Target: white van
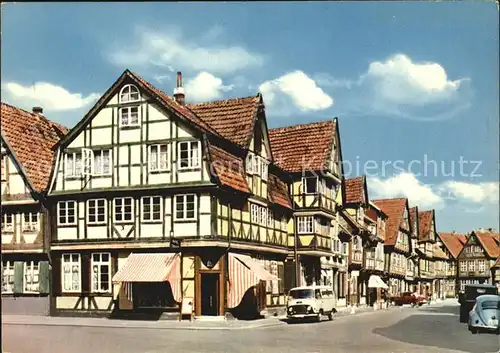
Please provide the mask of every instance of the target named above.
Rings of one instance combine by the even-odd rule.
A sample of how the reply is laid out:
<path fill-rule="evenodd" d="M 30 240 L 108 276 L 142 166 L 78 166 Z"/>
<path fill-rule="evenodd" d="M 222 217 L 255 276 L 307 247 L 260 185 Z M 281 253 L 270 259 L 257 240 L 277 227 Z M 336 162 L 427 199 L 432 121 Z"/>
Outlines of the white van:
<path fill-rule="evenodd" d="M 319 321 L 321 320 L 321 316 L 326 315 L 330 321 L 333 319 L 333 315 L 336 311 L 336 302 L 334 293 L 332 288 L 325 286 L 306 286 L 293 288 L 289 292 L 287 302 L 287 319 L 300 319 L 312 317 Z"/>

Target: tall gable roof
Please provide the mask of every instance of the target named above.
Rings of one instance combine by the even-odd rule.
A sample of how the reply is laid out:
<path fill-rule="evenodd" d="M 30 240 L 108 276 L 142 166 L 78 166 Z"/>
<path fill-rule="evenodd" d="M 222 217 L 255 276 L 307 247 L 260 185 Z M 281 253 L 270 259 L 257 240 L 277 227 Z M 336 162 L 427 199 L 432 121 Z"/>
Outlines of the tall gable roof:
<path fill-rule="evenodd" d="M 431 229 L 433 217 L 433 213 L 432 209 L 427 211 L 422 211 L 418 213 L 418 221 L 419 225 L 418 240 L 421 241 L 426 241 L 430 240 L 429 235 L 429 233 L 434 230 L 432 229 Z"/>
<path fill-rule="evenodd" d="M 387 199 L 373 200 L 372 202 L 384 212 L 388 217 L 386 224 L 385 245 L 395 245 L 397 240 L 399 228 L 401 223 L 404 212 L 407 206 L 407 198 L 395 198 L 393 199 Z"/>
<path fill-rule="evenodd" d="M 292 209 L 292 203 L 288 191 L 287 184 L 283 181 L 277 176 L 273 174 L 269 173 L 269 179 L 268 183 L 269 193 L 269 200 L 273 203 L 277 204 L 286 208 Z"/>
<path fill-rule="evenodd" d="M 290 172 L 299 172 L 306 168 L 310 170 L 324 170 L 331 151 L 331 147 L 334 141 L 335 135 L 336 123 L 332 120 L 277 128 L 269 130 L 269 137 L 275 161 L 283 170 Z"/>
<path fill-rule="evenodd" d="M 36 192 L 41 192 L 45 191 L 48 185 L 55 155 L 52 148 L 68 130 L 65 127 L 49 120 L 43 116 L 31 113 L 21 109 L 2 102 L 1 105 L 1 134 L 24 173 L 28 182 Z"/>
<path fill-rule="evenodd" d="M 258 108 L 262 102 L 262 98 L 260 94 L 256 96 L 242 98 L 238 98 L 195 104 L 188 104 L 187 107 L 206 123 L 214 129 L 219 134 L 232 142 L 244 147 L 247 147 L 253 131 L 254 121 L 257 115 Z"/>
<path fill-rule="evenodd" d="M 345 182 L 346 204 L 355 203 L 368 203 L 368 197 L 366 185 L 366 177 L 364 176 L 354 178 L 346 179 Z"/>
<path fill-rule="evenodd" d="M 442 232 L 438 233 L 438 235 L 439 239 L 440 238 L 444 245 L 455 259 L 457 258 L 461 251 L 465 242 L 465 235 L 454 233 L 447 233 Z"/>
<path fill-rule="evenodd" d="M 490 258 L 496 258 L 500 256 L 500 233 L 487 233 L 477 232 L 474 233 L 477 237 L 479 241 L 487 253 Z"/>

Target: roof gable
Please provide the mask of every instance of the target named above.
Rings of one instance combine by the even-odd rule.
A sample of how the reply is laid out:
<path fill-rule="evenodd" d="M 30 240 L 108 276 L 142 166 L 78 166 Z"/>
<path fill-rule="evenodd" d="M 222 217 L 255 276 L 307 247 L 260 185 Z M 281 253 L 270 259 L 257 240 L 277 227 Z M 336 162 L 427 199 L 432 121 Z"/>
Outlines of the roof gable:
<path fill-rule="evenodd" d="M 42 193 L 47 189 L 54 160 L 55 154 L 52 148 L 61 138 L 68 131 L 63 126 L 49 120 L 42 115 L 34 114 L 2 102 L 1 105 L 1 135 L 4 142 L 31 190 L 38 193 Z"/>
<path fill-rule="evenodd" d="M 460 253 L 463 248 L 463 247 L 465 240 L 465 236 L 461 234 L 453 233 L 448 233 L 440 232 L 442 233 L 438 233 L 438 236 L 441 240 L 443 244 L 453 257 L 456 259 Z"/>
<path fill-rule="evenodd" d="M 335 138 L 336 132 L 336 122 L 331 120 L 319 122 L 278 128 L 269 130 L 269 137 L 276 164 L 284 170 L 288 172 L 300 172 L 306 169 L 313 171 L 325 170 Z"/>
<path fill-rule="evenodd" d="M 427 211 L 422 211 L 418 213 L 418 219 L 419 227 L 418 238 L 419 242 L 433 241 L 433 233 L 435 232 L 434 225 L 434 210 L 429 210 Z"/>
<path fill-rule="evenodd" d="M 406 198 L 396 198 L 394 199 L 387 199 L 373 200 L 372 202 L 378 207 L 386 214 L 388 218 L 386 222 L 386 230 L 385 245 L 395 246 L 400 228 L 404 220 L 403 215 L 408 209 L 408 202 Z"/>
<path fill-rule="evenodd" d="M 244 147 L 248 147 L 252 134 L 259 106 L 263 104 L 261 95 L 243 98 L 239 98 L 194 104 L 189 104 L 185 106 L 211 127 L 219 134 L 232 142 Z"/>
<path fill-rule="evenodd" d="M 419 226 L 418 217 L 419 213 L 418 210 L 418 206 L 413 206 L 415 207 L 410 208 L 409 218 L 412 226 L 412 237 L 414 238 L 418 238 Z"/>
<path fill-rule="evenodd" d="M 368 194 L 367 189 L 366 178 L 364 175 L 359 177 L 347 179 L 345 180 L 346 198 L 346 204 L 368 204 L 369 200 L 368 199 Z"/>
<path fill-rule="evenodd" d="M 152 85 L 137 74 L 130 72 L 127 68 L 120 76 L 87 113 L 67 134 L 57 145 L 66 145 L 72 141 L 89 123 L 92 119 L 107 103 L 119 90 L 121 86 L 127 83 L 133 83 L 137 85 L 139 89 L 151 96 L 158 103 L 160 107 L 168 111 L 178 118 L 199 130 L 203 132 L 209 132 L 218 135 L 216 131 L 208 124 L 201 119 L 189 109 L 179 104 L 165 93 Z"/>
<path fill-rule="evenodd" d="M 496 233 L 486 233 L 478 232 L 476 233 L 474 232 L 470 235 L 474 234 L 485 251 L 487 255 L 491 258 L 496 258 L 500 256 L 500 234 Z"/>

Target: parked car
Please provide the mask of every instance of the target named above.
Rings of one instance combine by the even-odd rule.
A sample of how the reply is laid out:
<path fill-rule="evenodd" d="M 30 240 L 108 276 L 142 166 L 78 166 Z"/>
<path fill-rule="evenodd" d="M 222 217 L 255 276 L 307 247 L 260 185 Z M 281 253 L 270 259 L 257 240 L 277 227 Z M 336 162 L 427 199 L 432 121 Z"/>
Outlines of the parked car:
<path fill-rule="evenodd" d="M 477 297 L 473 309 L 469 312 L 468 329 L 474 334 L 481 330 L 485 330 L 494 331 L 498 334 L 500 334 L 500 295 L 482 295 Z"/>
<path fill-rule="evenodd" d="M 495 285 L 485 284 L 472 284 L 470 285 L 466 285 L 463 294 L 459 295 L 460 311 L 459 319 L 461 323 L 466 323 L 469 317 L 469 313 L 475 305 L 476 299 L 478 296 L 489 294 L 494 295 L 498 295 L 498 289 Z"/>
<path fill-rule="evenodd" d="M 396 296 L 391 298 L 391 301 L 394 302 L 394 305 L 399 305 L 399 306 L 403 305 L 420 306 L 426 302 L 427 302 L 425 296 L 421 296 L 410 292 L 403 292 L 400 296 Z"/>
<path fill-rule="evenodd" d="M 327 315 L 329 320 L 333 320 L 333 315 L 336 311 L 336 303 L 334 293 L 332 288 L 324 286 L 309 286 L 305 287 L 299 287 L 293 288 L 289 291 L 286 309 L 287 311 L 287 316 L 288 320 L 297 319 L 313 318 L 320 322 L 322 315 Z"/>

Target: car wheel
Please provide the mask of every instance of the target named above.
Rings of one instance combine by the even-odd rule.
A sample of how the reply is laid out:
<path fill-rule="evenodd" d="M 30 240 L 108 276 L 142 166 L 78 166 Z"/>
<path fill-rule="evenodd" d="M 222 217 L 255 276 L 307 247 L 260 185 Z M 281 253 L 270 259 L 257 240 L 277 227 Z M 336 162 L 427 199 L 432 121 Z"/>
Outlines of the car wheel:
<path fill-rule="evenodd" d="M 328 320 L 331 321 L 333 320 L 333 312 L 329 312 L 328 316 Z"/>
<path fill-rule="evenodd" d="M 316 322 L 320 322 L 321 320 L 321 313 L 318 313 L 315 319 Z"/>
<path fill-rule="evenodd" d="M 477 334 L 478 330 L 475 328 L 471 327 L 470 330 L 472 334 Z"/>
<path fill-rule="evenodd" d="M 416 303 L 411 303 L 411 307 L 414 308 L 416 305 Z"/>

